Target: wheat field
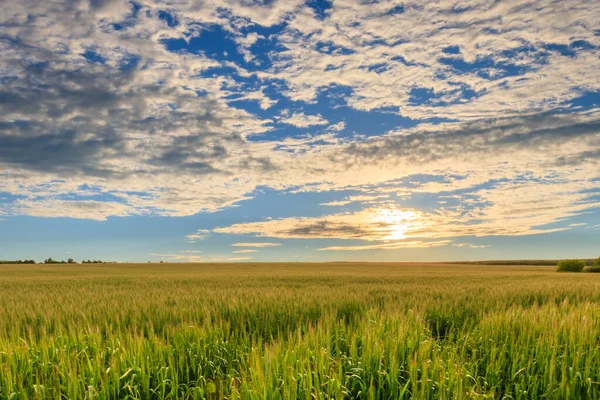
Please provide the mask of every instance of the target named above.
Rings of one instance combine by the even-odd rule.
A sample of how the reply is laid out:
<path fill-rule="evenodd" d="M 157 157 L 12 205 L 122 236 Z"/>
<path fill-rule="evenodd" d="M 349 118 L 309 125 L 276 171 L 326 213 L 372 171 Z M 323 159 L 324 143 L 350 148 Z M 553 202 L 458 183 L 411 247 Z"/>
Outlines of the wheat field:
<path fill-rule="evenodd" d="M 248 264 L 157 264 L 37 265 L 0 266 L 0 399 L 464 399 L 600 399 L 600 276 L 596 274 L 559 274 L 544 266 L 495 266 L 375 263 Z"/>

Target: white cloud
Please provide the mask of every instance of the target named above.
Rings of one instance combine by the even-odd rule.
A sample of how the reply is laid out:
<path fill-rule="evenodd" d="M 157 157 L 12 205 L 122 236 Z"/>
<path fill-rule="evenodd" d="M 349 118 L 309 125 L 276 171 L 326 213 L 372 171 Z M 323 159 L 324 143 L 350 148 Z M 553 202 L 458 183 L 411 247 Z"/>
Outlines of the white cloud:
<path fill-rule="evenodd" d="M 282 244 L 278 243 L 260 242 L 242 242 L 240 243 L 236 243 L 232 244 L 232 246 L 237 247 L 246 247 L 263 248 L 280 246 Z M 214 232 L 219 232 L 219 230 L 215 229 Z"/>
<path fill-rule="evenodd" d="M 353 251 L 376 250 L 396 250 L 408 248 L 424 248 L 444 246 L 448 245 L 452 241 L 448 240 L 443 240 L 439 241 L 431 241 L 427 242 L 419 241 L 412 241 L 388 243 L 384 243 L 371 245 L 345 246 L 332 246 L 318 249 L 320 250 L 329 251 Z"/>
<path fill-rule="evenodd" d="M 468 248 L 479 249 L 491 247 L 490 245 L 479 245 L 471 243 L 456 243 L 452 245 L 453 247 L 464 248 Z"/>
<path fill-rule="evenodd" d="M 0 106 L 0 190 L 18 198 L 1 204 L 0 215 L 84 218 L 101 221 L 111 216 L 146 215 L 184 216 L 220 210 L 250 198 L 257 187 L 298 192 L 371 189 L 374 194 L 323 203 L 332 206 L 362 203 L 363 211 L 312 218 L 295 218 L 219 228 L 230 231 L 281 237 L 318 235 L 314 225 L 322 224 L 321 236 L 378 240 L 390 235 L 390 224 L 369 222 L 377 208 L 389 209 L 388 193 L 456 195 L 457 207 L 439 203 L 436 210 L 411 210 L 425 221 L 423 231 L 407 230 L 412 237 L 541 233 L 559 229 L 557 223 L 599 206 L 592 194 L 600 177 L 600 113 L 595 109 L 561 113 L 581 94 L 598 92 L 600 5 L 589 1 L 490 2 L 474 1 L 460 13 L 452 12 L 453 2 L 403 2 L 404 12 L 390 13 L 397 2 L 385 1 L 369 4 L 348 0 L 338 0 L 322 19 L 302 1 L 251 2 L 211 0 L 196 4 L 141 1 L 136 21 L 130 19 L 131 3 L 100 2 L 101 8 L 86 2 L 28 1 L 3 3 L 0 20 L 7 40 L 0 42 L 0 75 L 6 100 Z M 200 54 L 167 51 L 164 39 L 196 36 L 218 24 L 235 40 L 244 59 L 258 71 Z M 380 109 L 422 122 L 414 128 L 400 129 L 390 125 L 386 134 L 373 137 L 374 128 L 341 122 L 329 126 L 326 110 L 314 116 L 298 110 L 309 110 L 319 95 L 330 110 L 342 107 L 365 111 Z M 323 134 L 296 138 L 268 138 L 274 120 L 302 128 L 322 127 Z M 267 40 L 280 42 L 268 55 L 270 66 L 258 68 L 252 46 Z M 284 22 L 288 24 L 272 37 L 241 34 L 254 23 L 270 26 Z M 289 112 L 278 115 L 276 92 L 298 101 Z M 169 10 L 180 23 L 171 28 L 157 17 L 159 10 Z M 241 100 L 257 101 L 262 111 L 254 114 L 241 108 Z M 104 64 L 89 62 L 81 55 L 90 49 L 106 60 Z M 449 118 L 458 122 L 423 123 L 422 118 Z M 140 68 L 122 69 L 123 62 L 135 58 Z M 456 44 L 461 55 L 447 55 L 442 49 Z M 202 230 L 188 236 L 188 241 L 200 240 L 209 232 Z M 362 136 L 344 138 L 339 132 L 348 128 Z M 424 101 L 415 101 L 414 90 L 425 90 Z M 551 48 L 558 46 L 573 54 L 565 55 Z M 340 96 L 328 92 L 335 88 L 345 89 Z M 212 73 L 222 67 L 235 73 Z M 428 176 L 432 180 L 416 181 L 414 176 Z M 123 23 L 119 32 L 111 22 Z M 264 141 L 248 140 L 264 134 Z"/>
<path fill-rule="evenodd" d="M 114 202 L 104 202 L 92 200 L 46 200 L 42 201 L 24 200 L 17 200 L 14 206 L 17 213 L 24 214 L 36 217 L 55 218 L 64 217 L 102 221 L 106 220 L 109 217 L 124 217 L 135 214 L 135 210 L 125 204 Z"/>
<path fill-rule="evenodd" d="M 266 221 L 242 223 L 214 229 L 218 233 L 289 239 L 293 238 L 298 239 L 355 239 L 369 241 L 399 241 L 407 239 L 429 239 L 468 236 L 484 237 L 489 236 L 517 236 L 555 232 L 566 228 L 548 227 L 543 226 L 561 221 L 565 217 L 579 215 L 591 206 L 600 207 L 600 202 L 581 202 L 584 196 L 578 194 L 560 193 L 560 186 L 534 187 L 529 185 L 513 186 L 499 184 L 497 188 L 480 190 L 473 193 L 478 199 L 470 204 L 461 204 L 455 207 L 444 207 L 432 212 L 428 212 L 388 205 L 379 207 L 366 208 L 360 211 L 333 214 L 309 218 L 285 218 Z M 379 245 L 385 247 L 402 246 L 401 242 Z M 561 195 L 551 195 L 552 191 Z"/>
<path fill-rule="evenodd" d="M 320 21 L 310 13 L 297 13 L 282 38 L 287 49 L 279 55 L 275 76 L 286 80 L 289 87 L 287 95 L 294 100 L 313 101 L 321 89 L 335 85 L 353 88 L 348 104 L 358 109 L 369 110 L 385 107 L 399 109 L 402 114 L 414 118 L 441 117 L 468 119 L 506 115 L 520 115 L 524 112 L 542 111 L 558 107 L 581 94 L 581 88 L 596 92 L 599 87 L 593 71 L 599 67 L 600 62 L 594 49 L 578 49 L 576 58 L 547 48 L 556 45 L 568 48 L 578 39 L 595 46 L 600 42 L 593 27 L 600 23 L 600 7 L 594 3 L 582 1 L 541 1 L 534 4 L 523 1 L 496 3 L 473 1 L 461 12 L 454 12 L 455 4 L 450 2 L 433 3 L 403 2 L 404 12 L 387 14 L 397 4 L 393 1 L 381 1 L 375 4 L 341 0 L 335 2 L 326 19 Z M 411 100 L 412 89 L 430 90 L 432 97 L 427 104 Z M 445 54 L 443 49 L 452 45 L 459 49 L 460 55 Z M 458 60 L 460 69 L 452 67 L 451 60 Z M 322 51 L 323 43 L 327 43 L 331 52 Z"/>
<path fill-rule="evenodd" d="M 352 201 L 348 200 L 341 200 L 337 201 L 332 201 L 324 203 L 320 203 L 320 205 L 325 206 L 344 206 L 352 203 Z"/>
<path fill-rule="evenodd" d="M 206 229 L 200 229 L 195 232 L 197 233 L 191 234 L 186 236 L 186 241 L 189 243 L 194 243 L 199 240 L 204 240 L 210 233 L 210 231 Z"/>
<path fill-rule="evenodd" d="M 364 204 L 372 204 L 380 202 L 384 199 L 388 199 L 390 195 L 358 195 L 356 196 L 348 196 L 345 200 L 333 201 L 322 203 L 319 205 L 328 206 L 342 206 L 357 202 Z"/>
<path fill-rule="evenodd" d="M 168 262 L 201 262 L 205 263 L 216 262 L 229 262 L 244 261 L 252 259 L 252 257 L 234 257 L 214 255 L 210 256 L 199 256 L 187 254 L 180 254 L 182 253 L 186 253 L 182 251 L 181 253 L 168 253 L 164 254 L 160 253 L 151 253 L 150 256 L 164 260 Z"/>
<path fill-rule="evenodd" d="M 320 115 L 307 115 L 301 111 L 300 113 L 294 113 L 290 116 L 286 116 L 280 117 L 279 122 L 295 126 L 301 128 L 307 128 L 311 126 L 320 125 L 325 125 L 329 122 Z"/>
<path fill-rule="evenodd" d="M 230 100 L 230 103 L 234 105 L 236 101 L 247 100 L 253 100 L 258 102 L 262 110 L 267 110 L 279 102 L 270 98 L 270 97 L 265 94 L 263 90 L 258 90 L 260 91 L 255 91 L 247 92 L 241 96 Z"/>
<path fill-rule="evenodd" d="M 155 258 L 160 258 L 161 260 L 165 260 L 173 262 L 180 262 L 184 261 L 193 262 L 202 262 L 206 261 L 204 257 L 186 254 L 172 253 L 150 253 L 149 255 Z"/>
<path fill-rule="evenodd" d="M 343 121 L 340 122 L 332 125 L 330 125 L 326 130 L 338 132 L 344 130 L 346 127 L 346 123 Z"/>

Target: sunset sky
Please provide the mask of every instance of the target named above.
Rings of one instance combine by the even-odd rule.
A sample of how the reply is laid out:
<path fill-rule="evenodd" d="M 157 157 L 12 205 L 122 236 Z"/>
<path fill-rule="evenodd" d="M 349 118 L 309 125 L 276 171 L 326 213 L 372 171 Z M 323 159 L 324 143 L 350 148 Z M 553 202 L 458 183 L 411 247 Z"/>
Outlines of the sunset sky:
<path fill-rule="evenodd" d="M 43 1 L 0 1 L 0 259 L 95 259 L 129 261 L 298 261 L 360 260 L 411 261 L 593 257 L 600 256 L 600 1 L 563 1 L 207 0 L 191 2 L 180 0 L 83 0 Z"/>

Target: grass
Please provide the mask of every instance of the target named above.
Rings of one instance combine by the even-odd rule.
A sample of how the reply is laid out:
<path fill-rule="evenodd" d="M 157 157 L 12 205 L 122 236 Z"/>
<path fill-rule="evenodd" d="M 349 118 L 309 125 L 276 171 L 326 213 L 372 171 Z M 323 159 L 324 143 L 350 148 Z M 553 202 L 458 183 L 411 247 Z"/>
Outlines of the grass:
<path fill-rule="evenodd" d="M 329 263 L 325 264 L 286 264 L 38 265 L 0 266 L 0 399 L 350 399 L 600 399 L 600 276 L 593 274 L 556 274 L 553 267 Z"/>

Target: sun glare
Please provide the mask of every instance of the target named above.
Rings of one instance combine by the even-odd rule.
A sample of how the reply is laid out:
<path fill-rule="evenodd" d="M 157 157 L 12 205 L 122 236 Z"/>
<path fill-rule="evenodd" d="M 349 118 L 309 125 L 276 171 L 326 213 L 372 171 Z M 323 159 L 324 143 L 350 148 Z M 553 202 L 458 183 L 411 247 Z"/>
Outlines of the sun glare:
<path fill-rule="evenodd" d="M 374 222 L 378 223 L 382 223 L 386 225 L 384 231 L 388 233 L 382 238 L 385 240 L 398 240 L 405 239 L 407 231 L 419 225 L 419 215 L 415 212 L 411 210 L 402 210 L 391 208 L 386 209 L 378 209 L 374 218 Z"/>

